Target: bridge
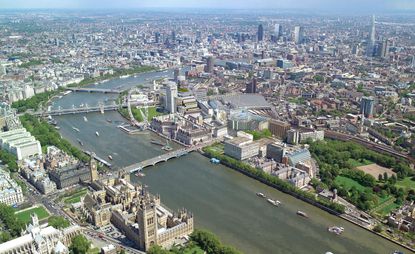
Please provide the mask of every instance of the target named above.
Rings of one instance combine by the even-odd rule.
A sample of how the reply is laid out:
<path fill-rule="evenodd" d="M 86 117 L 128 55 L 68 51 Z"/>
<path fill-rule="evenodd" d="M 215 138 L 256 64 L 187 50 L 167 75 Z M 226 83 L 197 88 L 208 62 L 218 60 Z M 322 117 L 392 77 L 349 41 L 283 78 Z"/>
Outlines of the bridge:
<path fill-rule="evenodd" d="M 114 111 L 116 110 L 121 106 L 116 104 L 114 105 L 105 105 L 90 107 L 68 108 L 70 109 L 58 109 L 54 110 L 37 112 L 33 113 L 33 115 L 40 116 L 46 115 L 49 116 L 54 116 L 65 115 L 83 113 L 99 112 L 110 111 Z M 127 105 L 122 104 L 121 107 L 126 107 Z"/>
<path fill-rule="evenodd" d="M 112 93 L 119 94 L 123 92 L 125 90 L 121 89 L 113 89 L 97 88 L 79 87 L 68 87 L 65 89 L 70 91 L 77 92 L 81 92 L 98 93 Z"/>
<path fill-rule="evenodd" d="M 209 145 L 211 143 L 204 143 L 190 147 L 187 147 L 177 150 L 169 152 L 153 158 L 151 158 L 135 164 L 133 164 L 122 169 L 120 170 L 126 173 L 133 173 L 141 170 L 146 167 L 153 166 L 154 166 L 159 163 L 164 162 L 165 162 L 171 159 L 180 157 L 197 150 L 202 148 L 205 146 Z"/>

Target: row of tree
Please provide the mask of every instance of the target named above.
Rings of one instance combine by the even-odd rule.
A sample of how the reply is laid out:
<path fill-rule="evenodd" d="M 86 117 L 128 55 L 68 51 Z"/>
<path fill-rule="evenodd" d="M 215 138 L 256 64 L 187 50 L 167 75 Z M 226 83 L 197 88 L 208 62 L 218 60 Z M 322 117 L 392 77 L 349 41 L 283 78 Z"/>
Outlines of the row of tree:
<path fill-rule="evenodd" d="M 26 114 L 22 116 L 21 115 L 20 119 L 23 125 L 26 129 L 29 132 L 39 141 L 44 149 L 48 146 L 55 146 L 67 153 L 75 157 L 84 162 L 88 162 L 90 158 L 79 149 L 66 140 L 62 138 L 58 131 L 52 126 L 45 121 L 38 118 L 32 115 Z"/>
<path fill-rule="evenodd" d="M 248 164 L 230 157 L 222 154 L 209 147 L 205 147 L 203 150 L 207 156 L 216 158 L 220 160 L 222 164 L 230 167 L 240 171 L 254 177 L 259 180 L 284 192 L 294 195 L 299 198 L 301 198 L 313 204 L 317 203 L 323 206 L 335 211 L 339 213 L 344 213 L 345 207 L 340 204 L 317 198 L 314 194 L 300 189 L 286 181 L 280 179 L 276 176 L 269 174 L 260 169 L 252 167 Z"/>
<path fill-rule="evenodd" d="M 147 254 L 178 254 L 189 253 L 197 247 L 201 249 L 207 254 L 240 254 L 240 252 L 233 247 L 222 244 L 216 235 L 208 231 L 204 230 L 196 229 L 190 236 L 190 242 L 185 246 L 181 248 L 174 246 L 169 250 L 166 250 L 156 245 L 151 247 L 147 252 Z"/>

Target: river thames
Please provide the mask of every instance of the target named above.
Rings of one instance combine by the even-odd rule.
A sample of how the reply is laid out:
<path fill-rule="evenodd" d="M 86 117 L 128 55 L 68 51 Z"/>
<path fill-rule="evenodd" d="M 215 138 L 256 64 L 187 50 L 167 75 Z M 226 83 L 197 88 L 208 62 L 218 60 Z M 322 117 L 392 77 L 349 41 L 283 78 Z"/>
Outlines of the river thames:
<path fill-rule="evenodd" d="M 400 248 L 396 245 L 352 224 L 263 184 L 222 165 L 211 164 L 208 159 L 197 153 L 193 153 L 182 157 L 144 169 L 145 177 L 139 179 L 132 174 L 132 182 L 139 181 L 149 186 L 150 193 L 160 193 L 162 202 L 174 210 L 184 207 L 194 213 L 196 227 L 208 229 L 218 235 L 223 242 L 234 246 L 245 253 L 310 253 L 323 254 L 330 251 L 336 254 L 345 253 L 368 254 L 383 253 L 388 254 Z M 137 135 L 129 135 L 116 127 L 125 120 L 116 112 L 108 112 L 104 114 L 94 113 L 86 114 L 87 122 L 81 115 L 69 115 L 56 117 L 63 137 L 82 149 L 95 152 L 99 156 L 106 159 L 109 154 L 113 157 L 113 164 L 116 169 L 165 153 L 158 146 L 150 143 L 151 139 L 161 139 L 148 131 Z M 85 93 L 72 93 L 54 102 L 53 107 L 69 108 L 73 105 L 87 104 L 92 106 L 100 102 L 110 103 L 117 95 Z M 117 79 L 99 85 L 103 87 L 112 88 L 121 86 L 130 87 L 135 85 L 148 83 L 149 79 L 160 77 L 170 73 L 150 73 L 142 74 L 135 78 Z M 268 196 L 281 201 L 282 205 L 278 207 L 272 206 L 263 199 L 256 196 L 255 192 L 262 192 Z M 327 227 L 333 225 L 345 227 L 345 232 L 340 236 L 328 232 Z M 297 210 L 305 211 L 311 218 L 306 219 L 295 214 Z M 95 134 L 96 130 L 101 134 L 98 138 Z M 82 141 L 84 146 L 80 147 L 78 140 Z M 79 128 L 79 133 L 73 127 Z"/>

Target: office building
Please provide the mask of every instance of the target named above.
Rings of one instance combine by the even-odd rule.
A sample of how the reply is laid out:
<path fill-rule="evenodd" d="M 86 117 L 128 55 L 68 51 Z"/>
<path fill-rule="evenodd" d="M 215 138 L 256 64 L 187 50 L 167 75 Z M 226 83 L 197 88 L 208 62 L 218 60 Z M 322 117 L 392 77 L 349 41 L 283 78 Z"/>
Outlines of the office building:
<path fill-rule="evenodd" d="M 377 48 L 377 56 L 381 58 L 387 58 L 389 51 L 389 41 L 385 39 L 385 40 L 380 43 L 379 44 Z"/>
<path fill-rule="evenodd" d="M 287 132 L 291 127 L 292 126 L 288 123 L 273 119 L 269 121 L 269 130 L 271 131 L 272 135 L 282 140 L 285 140 L 287 136 Z"/>
<path fill-rule="evenodd" d="M 282 34 L 282 28 L 280 24 L 275 24 L 274 29 L 274 34 L 276 41 L 278 41 Z"/>
<path fill-rule="evenodd" d="M 261 24 L 258 26 L 257 37 L 258 42 L 260 42 L 264 40 L 264 29 L 262 24 Z"/>
<path fill-rule="evenodd" d="M 374 98 L 372 97 L 362 97 L 360 105 L 360 114 L 362 114 L 367 118 L 371 118 L 373 117 L 374 107 Z"/>
<path fill-rule="evenodd" d="M 90 182 L 93 175 L 94 174 L 91 174 L 90 168 L 86 166 L 78 164 L 79 165 L 72 165 L 60 168 L 49 172 L 49 176 L 51 180 L 55 182 L 58 189 L 61 189 L 75 185 L 82 182 Z"/>
<path fill-rule="evenodd" d="M 2 149 L 4 149 L 15 155 L 19 161 L 20 160 L 31 157 L 37 155 L 41 155 L 42 153 L 40 142 L 36 140 L 32 135 L 23 128 L 18 128 L 20 129 L 16 129 L 0 133 L 0 142 Z"/>
<path fill-rule="evenodd" d="M 283 69 L 287 69 L 293 67 L 293 65 L 291 61 L 283 59 L 278 59 L 276 65 L 278 67 Z"/>
<path fill-rule="evenodd" d="M 369 35 L 369 39 L 367 45 L 366 55 L 370 57 L 372 57 L 374 54 L 376 39 L 375 22 L 375 17 L 373 14 Z"/>
<path fill-rule="evenodd" d="M 178 89 L 176 84 L 171 82 L 169 82 L 166 86 L 166 101 L 165 99 L 166 104 L 165 108 L 169 113 L 174 114 L 176 111 L 176 104 L 175 100 L 178 94 Z"/>
<path fill-rule="evenodd" d="M 215 60 L 213 56 L 208 56 L 207 58 L 207 62 L 205 68 L 205 72 L 209 73 L 213 73 L 214 68 L 214 64 Z"/>
<path fill-rule="evenodd" d="M 0 169 L 0 203 L 3 203 L 9 205 L 16 205 L 21 203 L 25 200 L 24 199 L 21 187 L 17 184 L 15 180 L 11 179 L 10 174 L 1 168 Z"/>
<path fill-rule="evenodd" d="M 294 40 L 295 44 L 299 44 L 303 43 L 304 38 L 304 34 L 303 27 L 299 26 L 296 26 L 294 29 Z"/>
<path fill-rule="evenodd" d="M 253 78 L 252 81 L 246 84 L 246 88 L 245 92 L 248 93 L 256 93 L 257 91 L 257 79 L 255 78 Z"/>
<path fill-rule="evenodd" d="M 243 137 L 238 137 L 227 141 L 224 144 L 224 153 L 229 156 L 238 160 L 245 160 L 258 155 L 259 153 L 259 145 L 257 142 L 253 142 L 251 139 Z"/>

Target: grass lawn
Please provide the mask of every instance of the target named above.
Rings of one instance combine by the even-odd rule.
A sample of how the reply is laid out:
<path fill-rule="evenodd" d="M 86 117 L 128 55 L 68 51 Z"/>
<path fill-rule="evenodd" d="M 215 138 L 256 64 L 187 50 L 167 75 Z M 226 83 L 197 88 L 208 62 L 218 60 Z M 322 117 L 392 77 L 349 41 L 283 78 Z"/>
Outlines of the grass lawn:
<path fill-rule="evenodd" d="M 99 254 L 100 253 L 100 249 L 98 247 L 94 247 L 96 248 L 89 249 L 87 253 L 88 254 Z"/>
<path fill-rule="evenodd" d="M 387 215 L 392 211 L 398 208 L 400 206 L 395 203 L 392 203 L 384 207 L 378 211 L 376 212 L 379 214 L 383 217 Z"/>
<path fill-rule="evenodd" d="M 366 189 L 367 188 L 363 186 L 357 182 L 352 179 L 351 179 L 347 177 L 342 176 L 338 176 L 335 178 L 335 182 L 340 185 L 344 187 L 348 190 L 350 190 L 353 186 L 357 188 L 357 190 L 364 192 Z"/>
<path fill-rule="evenodd" d="M 45 219 L 45 218 L 49 217 L 49 214 L 44 207 L 40 206 L 39 207 L 35 207 L 19 212 L 21 211 L 18 211 L 15 213 L 18 219 L 26 224 L 30 222 L 31 220 L 31 219 L 30 215 L 33 213 L 37 214 L 39 220 Z"/>
<path fill-rule="evenodd" d="M 65 204 L 71 204 L 75 203 L 80 202 L 81 197 L 85 196 L 87 192 L 87 190 L 85 189 L 79 190 L 81 191 L 76 192 L 70 196 L 69 197 L 65 197 L 63 200 Z"/>
<path fill-rule="evenodd" d="M 156 107 L 148 107 L 148 121 L 151 121 L 152 118 L 158 116 L 163 115 L 163 113 L 159 112 L 158 112 Z M 132 108 L 132 112 L 134 117 L 138 122 L 142 122 L 143 121 L 143 117 L 139 109 L 135 108 Z M 142 109 L 143 111 L 144 114 L 144 109 Z"/>
<path fill-rule="evenodd" d="M 351 158 L 347 161 L 354 167 L 364 166 L 368 165 L 373 164 L 373 162 L 369 160 L 364 159 L 360 160 L 356 160 Z"/>
<path fill-rule="evenodd" d="M 184 254 L 204 254 L 204 251 L 200 248 L 197 246 L 195 247 L 194 247 L 190 249 L 186 249 L 184 252 Z"/>
<path fill-rule="evenodd" d="M 414 189 L 415 191 L 415 181 L 412 180 L 411 177 L 407 177 L 402 180 L 397 182 L 396 185 L 397 187 L 401 187 L 405 189 Z"/>
<path fill-rule="evenodd" d="M 215 144 L 209 147 L 210 150 L 214 152 L 223 153 L 224 153 L 224 145 L 220 143 L 216 144 Z"/>

